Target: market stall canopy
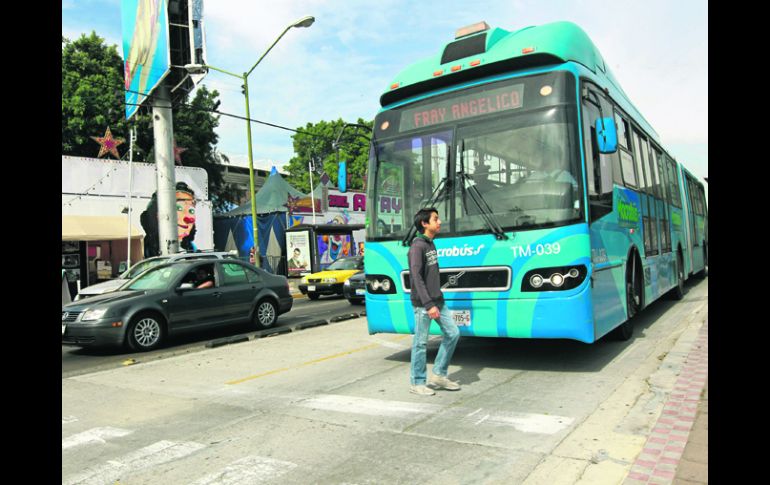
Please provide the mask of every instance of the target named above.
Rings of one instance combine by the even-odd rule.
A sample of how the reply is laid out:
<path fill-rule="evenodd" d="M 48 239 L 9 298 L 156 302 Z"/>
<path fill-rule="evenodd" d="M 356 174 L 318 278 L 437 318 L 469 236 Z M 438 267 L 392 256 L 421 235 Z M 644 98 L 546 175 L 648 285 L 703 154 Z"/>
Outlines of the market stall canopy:
<path fill-rule="evenodd" d="M 301 197 L 305 195 L 285 181 L 281 175 L 277 172 L 272 172 L 265 183 L 257 193 L 255 197 L 257 213 L 262 214 L 277 212 L 288 212 L 287 206 L 288 196 L 297 197 Z M 246 215 L 251 215 L 251 199 L 244 204 L 223 215 L 228 217 Z"/>
<path fill-rule="evenodd" d="M 78 216 L 62 215 L 62 241 L 91 241 L 124 240 L 128 237 L 128 228 L 126 216 Z M 131 230 L 132 239 L 144 239 L 144 233 L 142 229 L 132 225 Z"/>

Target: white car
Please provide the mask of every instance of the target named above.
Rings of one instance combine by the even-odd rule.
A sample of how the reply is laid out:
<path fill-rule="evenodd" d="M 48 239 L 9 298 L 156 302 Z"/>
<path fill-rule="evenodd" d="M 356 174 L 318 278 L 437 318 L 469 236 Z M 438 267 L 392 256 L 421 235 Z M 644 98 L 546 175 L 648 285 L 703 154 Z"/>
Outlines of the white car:
<path fill-rule="evenodd" d="M 227 258 L 238 259 L 237 251 L 223 252 L 206 251 L 193 253 L 180 253 L 171 255 L 157 256 L 145 259 L 139 262 L 123 273 L 117 278 L 92 285 L 81 289 L 74 299 L 74 301 L 79 301 L 86 298 L 114 291 L 130 280 L 147 270 L 155 266 L 172 261 L 182 260 L 205 259 L 223 259 Z"/>

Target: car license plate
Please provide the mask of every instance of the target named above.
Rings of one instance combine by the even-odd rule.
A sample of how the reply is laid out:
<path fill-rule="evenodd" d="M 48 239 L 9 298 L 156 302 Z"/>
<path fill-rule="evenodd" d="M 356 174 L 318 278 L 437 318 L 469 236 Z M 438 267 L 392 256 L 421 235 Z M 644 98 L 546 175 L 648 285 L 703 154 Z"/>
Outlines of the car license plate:
<path fill-rule="evenodd" d="M 451 310 L 451 316 L 454 323 L 459 326 L 471 326 L 471 314 L 470 310 Z"/>
<path fill-rule="evenodd" d="M 356 295 L 365 295 L 365 289 L 356 289 Z"/>
<path fill-rule="evenodd" d="M 314 291 L 316 290 L 316 286 L 312 285 L 310 286 L 308 286 L 308 291 Z"/>
<path fill-rule="evenodd" d="M 64 335 L 66 327 L 66 325 L 64 324 L 62 324 L 62 335 Z"/>

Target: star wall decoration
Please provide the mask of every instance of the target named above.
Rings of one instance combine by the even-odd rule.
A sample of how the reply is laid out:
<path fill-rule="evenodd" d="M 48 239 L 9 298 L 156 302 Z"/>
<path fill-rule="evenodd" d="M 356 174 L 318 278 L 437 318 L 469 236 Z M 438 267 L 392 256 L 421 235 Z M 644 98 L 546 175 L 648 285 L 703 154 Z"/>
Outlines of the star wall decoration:
<path fill-rule="evenodd" d="M 91 138 L 101 145 L 101 147 L 97 157 L 100 158 L 108 153 L 112 154 L 116 159 L 120 159 L 120 156 L 117 147 L 121 144 L 125 142 L 125 140 L 120 138 L 113 138 L 109 127 L 107 127 L 106 132 L 104 137 L 99 137 L 91 136 Z"/>

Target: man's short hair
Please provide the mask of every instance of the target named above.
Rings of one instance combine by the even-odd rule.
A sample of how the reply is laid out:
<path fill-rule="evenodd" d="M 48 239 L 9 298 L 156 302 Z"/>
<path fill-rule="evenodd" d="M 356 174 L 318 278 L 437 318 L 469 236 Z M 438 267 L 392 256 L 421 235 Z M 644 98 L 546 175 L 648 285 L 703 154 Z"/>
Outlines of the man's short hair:
<path fill-rule="evenodd" d="M 419 210 L 414 217 L 414 224 L 418 232 L 424 233 L 424 228 L 422 223 L 429 224 L 432 213 L 438 214 L 438 210 L 432 207 L 430 208 L 424 208 Z"/>

